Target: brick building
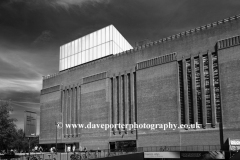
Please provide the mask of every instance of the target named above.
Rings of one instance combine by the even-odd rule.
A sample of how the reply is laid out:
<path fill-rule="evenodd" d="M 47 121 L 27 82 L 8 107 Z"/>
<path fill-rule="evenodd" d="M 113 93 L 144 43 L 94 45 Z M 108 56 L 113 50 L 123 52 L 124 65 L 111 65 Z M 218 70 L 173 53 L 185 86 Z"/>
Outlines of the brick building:
<path fill-rule="evenodd" d="M 54 144 L 56 136 L 55 122 L 87 124 L 90 122 L 94 124 L 131 124 L 135 122 L 139 124 L 162 124 L 171 122 L 177 124 L 200 124 L 200 129 L 169 129 L 165 130 L 161 129 L 152 130 L 148 129 L 102 129 L 68 129 L 64 127 L 57 130 L 57 140 L 61 149 L 69 144 L 93 149 L 105 149 L 123 146 L 135 146 L 139 147 L 150 146 L 179 146 L 202 145 L 215 145 L 222 147 L 228 138 L 238 139 L 240 134 L 240 35 L 240 16 L 235 16 L 180 33 L 154 42 L 142 43 L 134 48 L 117 54 L 110 53 L 77 65 L 61 67 L 59 73 L 44 77 L 41 93 L 40 144 Z"/>

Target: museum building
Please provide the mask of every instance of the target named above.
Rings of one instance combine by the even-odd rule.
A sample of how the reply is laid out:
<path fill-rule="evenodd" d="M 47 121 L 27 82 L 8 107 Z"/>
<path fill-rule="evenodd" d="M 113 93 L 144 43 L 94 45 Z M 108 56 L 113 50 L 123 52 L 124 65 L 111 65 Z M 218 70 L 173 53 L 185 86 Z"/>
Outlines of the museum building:
<path fill-rule="evenodd" d="M 55 145 L 57 135 L 58 150 L 64 149 L 68 146 L 85 147 L 89 149 L 115 149 L 123 147 L 172 146 L 182 147 L 187 146 L 216 146 L 220 149 L 224 148 L 228 139 L 240 139 L 240 129 L 240 21 L 240 16 L 234 16 L 155 41 L 143 41 L 136 43 L 135 47 L 131 46 L 115 27 L 111 25 L 68 43 L 60 46 L 59 67 L 59 73 L 43 77 L 43 84 L 41 92 L 40 137 L 39 142 L 43 145 Z M 199 124 L 200 128 L 183 128 L 174 130 L 170 128 L 164 130 L 160 128 L 153 130 L 145 128 L 115 128 L 106 130 L 101 128 L 67 128 L 65 124 L 82 124 L 86 126 L 90 123 L 95 124 L 178 124 Z M 55 122 L 62 122 L 63 128 L 56 128 Z"/>

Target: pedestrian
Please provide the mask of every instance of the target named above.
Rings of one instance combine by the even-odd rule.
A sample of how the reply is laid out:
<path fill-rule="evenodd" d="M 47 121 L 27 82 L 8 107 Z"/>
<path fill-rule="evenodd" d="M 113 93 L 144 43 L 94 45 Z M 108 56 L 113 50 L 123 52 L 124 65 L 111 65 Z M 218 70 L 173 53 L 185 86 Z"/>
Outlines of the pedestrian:
<path fill-rule="evenodd" d="M 67 152 L 71 152 L 71 147 L 72 146 L 68 145 L 67 150 Z"/>
<path fill-rule="evenodd" d="M 51 153 L 53 153 L 53 147 L 51 147 L 50 150 Z"/>
<path fill-rule="evenodd" d="M 34 148 L 34 152 L 38 152 L 38 147 L 37 144 Z"/>
<path fill-rule="evenodd" d="M 39 152 L 43 152 L 43 149 L 40 145 L 39 148 Z"/>
<path fill-rule="evenodd" d="M 10 151 L 10 155 L 13 155 L 14 157 L 15 154 L 12 148 Z"/>
<path fill-rule="evenodd" d="M 75 150 L 76 146 L 74 145 L 73 144 L 72 151 L 75 152 Z"/>

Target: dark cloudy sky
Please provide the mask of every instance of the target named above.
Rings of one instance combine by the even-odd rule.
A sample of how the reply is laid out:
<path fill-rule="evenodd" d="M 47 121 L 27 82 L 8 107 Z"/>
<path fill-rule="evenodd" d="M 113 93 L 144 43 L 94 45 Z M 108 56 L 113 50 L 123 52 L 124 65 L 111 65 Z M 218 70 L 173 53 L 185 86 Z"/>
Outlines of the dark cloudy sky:
<path fill-rule="evenodd" d="M 39 114 L 40 111 L 39 104 L 28 104 L 19 102 L 27 102 L 40 103 L 40 92 L 42 84 L 42 76 L 58 72 L 59 46 L 80 37 L 111 24 L 113 24 L 130 43 L 134 46 L 135 42 L 144 39 L 157 40 L 187 30 L 232 16 L 240 14 L 240 0 L 0 0 L 0 100 L 7 100 L 11 99 L 14 109 L 12 116 L 18 119 L 17 126 L 23 128 L 23 110 L 30 110 L 35 111 Z"/>

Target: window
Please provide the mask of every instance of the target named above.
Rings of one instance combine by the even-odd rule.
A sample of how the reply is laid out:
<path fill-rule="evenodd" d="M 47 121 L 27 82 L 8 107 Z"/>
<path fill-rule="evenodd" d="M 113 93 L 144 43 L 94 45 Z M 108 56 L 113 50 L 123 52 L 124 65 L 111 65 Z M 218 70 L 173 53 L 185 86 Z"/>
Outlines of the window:
<path fill-rule="evenodd" d="M 178 68 L 179 90 L 179 98 L 181 113 L 181 124 L 185 124 L 186 116 L 190 117 L 189 118 L 189 123 L 191 124 L 195 123 L 194 120 L 196 117 L 196 121 L 200 124 L 203 124 L 203 122 L 208 123 L 213 123 L 212 114 L 216 114 L 216 121 L 217 123 L 221 122 L 221 108 L 220 95 L 219 74 L 217 53 L 213 53 L 210 55 L 202 55 L 202 59 L 198 56 L 193 58 L 193 64 L 191 61 L 192 59 L 186 59 L 186 64 L 182 61 L 178 61 Z M 213 88 L 210 87 L 210 80 L 213 81 Z M 214 107 L 212 105 L 216 105 L 216 111 L 212 111 Z M 205 106 L 206 115 L 202 113 Z M 213 99 L 214 97 L 214 104 L 210 104 Z M 198 112 L 195 118 L 194 111 Z M 209 61 L 209 56 L 211 56 L 212 61 Z M 193 86 L 193 80 L 195 80 L 195 86 Z M 187 109 L 190 111 L 186 114 L 185 112 Z M 185 101 L 188 105 L 188 109 L 186 106 Z M 211 93 L 214 93 L 214 96 L 211 96 Z M 210 78 L 210 70 L 212 74 Z M 196 104 L 196 109 L 195 106 L 192 104 Z M 214 66 L 211 68 L 208 66 Z M 183 71 L 185 67 L 186 71 Z M 193 96 L 197 96 L 194 99 Z M 186 75 L 186 77 L 183 76 Z M 186 84 L 186 86 L 183 85 Z M 185 66 L 182 65 L 187 65 Z M 186 100 L 187 97 L 187 102 Z"/>

